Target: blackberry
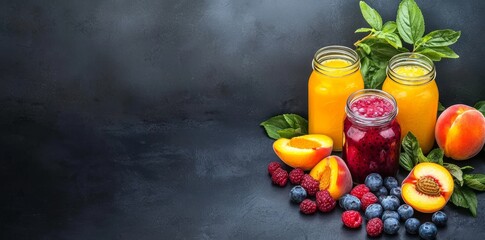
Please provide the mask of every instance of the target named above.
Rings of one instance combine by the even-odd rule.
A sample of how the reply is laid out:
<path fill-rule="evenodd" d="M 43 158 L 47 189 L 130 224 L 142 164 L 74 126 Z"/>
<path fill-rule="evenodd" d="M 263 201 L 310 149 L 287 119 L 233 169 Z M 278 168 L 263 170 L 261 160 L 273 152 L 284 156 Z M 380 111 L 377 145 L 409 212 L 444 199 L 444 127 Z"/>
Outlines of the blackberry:
<path fill-rule="evenodd" d="M 298 203 L 302 202 L 307 196 L 306 190 L 302 187 L 298 185 L 299 186 L 294 186 L 290 191 L 290 198 L 291 202 Z"/>

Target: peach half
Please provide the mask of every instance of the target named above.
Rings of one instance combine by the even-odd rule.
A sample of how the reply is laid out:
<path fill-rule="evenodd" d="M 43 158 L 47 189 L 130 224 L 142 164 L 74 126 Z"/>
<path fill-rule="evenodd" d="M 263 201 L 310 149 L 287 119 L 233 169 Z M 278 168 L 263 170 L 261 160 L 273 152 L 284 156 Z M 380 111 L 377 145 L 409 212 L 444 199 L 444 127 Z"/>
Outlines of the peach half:
<path fill-rule="evenodd" d="M 483 147 L 485 143 L 485 118 L 482 113 L 472 107 L 461 104 L 457 104 L 449 107 L 443 111 L 437 120 L 435 128 L 435 137 L 438 145 L 444 152 L 445 156 L 449 157 L 456 160 L 465 160 L 477 155 Z"/>
<path fill-rule="evenodd" d="M 440 165 L 435 163 L 426 162 L 416 165 L 409 174 L 403 181 L 401 194 L 404 201 L 405 202 L 419 212 L 428 213 L 436 212 L 444 207 L 452 195 L 454 188 L 453 178 L 447 169 Z"/>
<path fill-rule="evenodd" d="M 333 143 L 332 139 L 326 135 L 314 134 L 310 134 L 296 137 L 289 139 L 285 138 L 281 138 L 275 141 L 273 145 L 273 148 L 277 156 L 286 164 L 294 168 L 300 168 L 306 171 L 311 169 L 321 160 L 331 154 Z"/>
<path fill-rule="evenodd" d="M 349 192 L 352 188 L 353 183 L 351 174 L 347 166 L 343 160 L 337 156 L 333 155 L 327 157 L 319 162 L 310 172 L 309 175 L 318 181 L 320 190 L 327 190 L 330 194 L 335 200 L 339 199 L 340 197 Z"/>

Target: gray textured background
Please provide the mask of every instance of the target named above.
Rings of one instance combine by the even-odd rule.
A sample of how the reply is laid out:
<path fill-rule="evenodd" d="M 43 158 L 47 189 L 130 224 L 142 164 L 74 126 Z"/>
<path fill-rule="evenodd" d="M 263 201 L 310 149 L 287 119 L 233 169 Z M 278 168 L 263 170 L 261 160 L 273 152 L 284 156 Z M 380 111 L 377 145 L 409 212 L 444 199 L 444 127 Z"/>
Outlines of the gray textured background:
<path fill-rule="evenodd" d="M 360 14 L 358 1 L 338 0 L 298 1 L 294 0 L 206 1 L 105 0 L 93 1 L 2 1 L 0 5 L 0 158 L 0 214 L 2 239 L 317 239 L 363 238 L 366 230 L 348 231 L 340 223 L 340 210 L 311 217 L 299 215 L 297 206 L 288 203 L 288 185 L 284 190 L 272 186 L 265 170 L 267 163 L 277 158 L 271 150 L 272 142 L 258 126 L 259 122 L 277 114 L 292 112 L 307 116 L 307 80 L 311 70 L 311 58 L 318 48 L 333 44 L 349 46 L 363 36 L 352 31 L 366 25 Z M 478 1 L 418 1 L 426 20 L 426 32 L 440 28 L 462 30 L 462 38 L 452 47 L 461 57 L 457 60 L 445 60 L 437 64 L 437 80 L 443 104 L 464 103 L 470 105 L 485 98 L 483 62 L 484 48 L 485 3 Z M 485 198 L 479 194 L 479 218 L 473 219 L 466 212 L 449 206 L 445 209 L 450 216 L 449 226 L 439 232 L 439 237 L 449 239 L 480 239 L 485 233 L 483 207 Z M 385 20 L 394 19 L 398 1 L 367 1 L 380 12 Z M 483 153 L 467 163 L 477 167 L 477 172 L 485 172 Z M 386 238 L 408 239 L 402 228 L 399 236 Z"/>

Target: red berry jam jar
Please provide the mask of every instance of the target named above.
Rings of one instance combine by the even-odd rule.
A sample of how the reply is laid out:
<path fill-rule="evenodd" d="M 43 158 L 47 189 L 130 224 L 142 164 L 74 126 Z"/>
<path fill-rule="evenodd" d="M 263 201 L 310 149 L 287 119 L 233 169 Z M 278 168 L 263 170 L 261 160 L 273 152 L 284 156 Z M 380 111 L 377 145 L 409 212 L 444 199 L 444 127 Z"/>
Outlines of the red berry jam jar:
<path fill-rule="evenodd" d="M 343 144 L 342 156 L 346 163 L 352 175 L 354 183 L 363 183 L 367 175 L 374 172 L 381 174 L 383 176 L 396 176 L 399 165 L 400 143 L 401 131 L 400 126 L 395 118 L 398 111 L 395 99 L 389 94 L 381 90 L 371 89 L 363 89 L 355 92 L 348 97 L 345 110 L 346 112 L 346 117 L 344 121 Z"/>

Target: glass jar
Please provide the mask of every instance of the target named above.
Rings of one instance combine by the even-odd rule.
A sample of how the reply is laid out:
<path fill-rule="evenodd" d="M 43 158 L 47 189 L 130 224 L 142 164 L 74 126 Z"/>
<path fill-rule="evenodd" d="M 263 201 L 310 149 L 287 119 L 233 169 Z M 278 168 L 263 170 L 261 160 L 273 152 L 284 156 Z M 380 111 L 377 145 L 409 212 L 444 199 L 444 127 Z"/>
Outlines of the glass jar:
<path fill-rule="evenodd" d="M 342 121 L 345 115 L 344 110 L 346 101 L 348 96 L 355 91 L 364 88 L 364 84 L 360 69 L 360 60 L 356 52 L 349 48 L 342 46 L 329 46 L 320 49 L 316 52 L 312 63 L 313 71 L 309 77 L 308 88 L 308 109 L 309 133 L 314 134 L 323 134 L 332 138 L 333 142 L 333 150 L 341 151 L 342 147 L 342 135 L 343 125 Z"/>
<path fill-rule="evenodd" d="M 395 118 L 398 112 L 398 108 L 395 99 L 389 94 L 381 90 L 371 89 L 365 89 L 357 91 L 349 96 L 345 107 L 346 117 L 344 121 L 342 158 L 345 160 L 353 178 L 354 183 L 363 183 L 367 175 L 375 172 L 385 176 L 395 176 L 398 170 L 399 164 L 401 129 L 399 123 Z"/>
<path fill-rule="evenodd" d="M 399 110 L 397 117 L 402 129 L 402 138 L 410 131 L 416 136 L 424 153 L 428 153 L 434 145 L 434 134 L 437 115 L 439 97 L 439 93 L 437 85 L 435 81 L 436 72 L 433 62 L 427 57 L 423 55 L 415 53 L 403 53 L 397 55 L 390 59 L 387 69 L 387 77 L 383 84 L 382 89 L 392 95 L 396 100 Z"/>

